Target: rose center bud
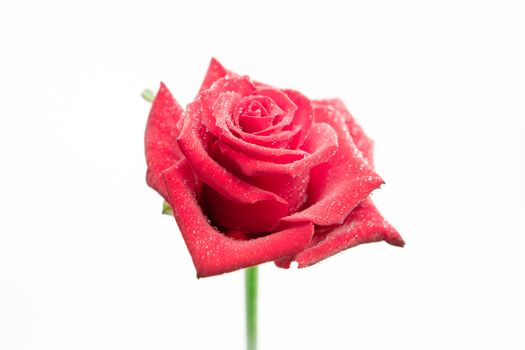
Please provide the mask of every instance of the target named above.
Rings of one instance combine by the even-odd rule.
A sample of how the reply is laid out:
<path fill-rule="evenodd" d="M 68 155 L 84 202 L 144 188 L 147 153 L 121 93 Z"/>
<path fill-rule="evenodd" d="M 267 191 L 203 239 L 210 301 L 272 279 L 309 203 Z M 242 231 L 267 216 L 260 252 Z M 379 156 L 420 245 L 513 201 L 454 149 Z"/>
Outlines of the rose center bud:
<path fill-rule="evenodd" d="M 249 116 L 259 116 L 264 115 L 265 117 L 268 113 L 264 107 L 259 101 L 255 100 L 253 101 L 251 101 L 248 107 L 248 111 L 247 111 Z"/>
<path fill-rule="evenodd" d="M 273 125 L 279 120 L 279 116 L 283 113 L 282 109 L 269 97 L 258 95 L 254 95 L 243 98 L 236 107 L 234 113 L 234 121 L 239 128 L 245 132 L 250 133 L 258 132 L 264 130 Z"/>
<path fill-rule="evenodd" d="M 213 176 L 203 185 L 200 201 L 200 205 L 213 224 L 220 228 L 221 232 L 227 233 L 231 231 L 241 232 L 252 238 L 272 232 L 277 228 L 282 218 L 300 210 L 306 204 L 310 169 L 316 165 L 326 160 L 332 155 L 337 142 L 335 133 L 322 132 L 323 126 L 312 129 L 313 113 L 310 100 L 296 91 L 254 87 L 249 80 L 238 79 L 218 81 L 234 91 L 220 91 L 218 82 L 214 86 L 218 91 L 211 89 L 203 93 L 201 97 L 202 124 L 213 134 L 207 151 L 215 163 L 226 170 L 225 174 L 233 176 L 231 181 L 216 182 Z M 245 187 L 241 193 L 232 193 L 233 178 Z M 255 199 L 245 196 L 253 192 L 260 196 Z M 234 82 L 240 86 L 235 90 Z"/>

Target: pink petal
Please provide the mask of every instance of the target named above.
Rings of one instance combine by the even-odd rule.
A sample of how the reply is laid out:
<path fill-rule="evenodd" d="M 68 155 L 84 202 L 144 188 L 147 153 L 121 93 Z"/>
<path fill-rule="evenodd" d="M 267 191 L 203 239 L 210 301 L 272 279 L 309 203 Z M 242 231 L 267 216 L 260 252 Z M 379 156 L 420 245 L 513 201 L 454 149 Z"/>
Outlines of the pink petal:
<path fill-rule="evenodd" d="M 240 118 L 239 125 L 241 130 L 249 134 L 258 131 L 263 130 L 267 128 L 271 125 L 274 118 L 273 116 L 257 116 L 251 115 L 249 116 L 241 116 Z"/>
<path fill-rule="evenodd" d="M 226 236 L 212 227 L 207 221 L 195 197 L 196 193 L 192 185 L 194 181 L 194 175 L 186 160 L 181 160 L 178 164 L 166 170 L 163 175 L 168 194 L 169 202 L 173 209 L 174 215 L 196 268 L 198 277 L 208 277 L 267 262 L 281 259 L 287 256 L 292 256 L 303 250 L 312 237 L 314 226 L 310 223 L 304 223 L 293 225 L 273 234 L 250 240 L 236 240 Z"/>
<path fill-rule="evenodd" d="M 243 130 L 249 133 L 251 133 L 263 130 L 271 126 L 275 122 L 274 118 L 284 112 L 271 98 L 260 95 L 250 95 L 242 98 L 238 105 L 234 111 L 233 118 L 236 124 Z M 259 108 L 254 111 L 252 109 L 255 105 Z"/>
<path fill-rule="evenodd" d="M 331 106 L 337 110 L 344 118 L 346 122 L 351 136 L 356 146 L 362 153 L 364 157 L 368 161 L 371 166 L 373 166 L 373 148 L 374 144 L 372 139 L 367 136 L 361 126 L 357 123 L 355 119 L 350 113 L 345 106 L 343 102 L 339 99 L 328 99 L 324 100 L 317 100 L 313 102 L 319 106 Z"/>
<path fill-rule="evenodd" d="M 280 108 L 271 97 L 256 94 L 243 97 L 236 106 L 229 106 L 234 109 L 232 118 L 229 114 L 224 115 L 226 109 L 222 107 L 223 117 L 227 127 L 231 132 L 249 143 L 254 143 L 265 147 L 278 148 L 282 148 L 287 146 L 292 138 L 300 131 L 300 127 L 292 131 L 281 131 L 282 127 L 274 127 L 274 125 L 282 115 L 287 113 Z M 252 115 L 247 112 L 248 108 L 255 100 L 260 106 L 260 111 L 261 115 Z M 292 109 L 296 109 L 296 107 L 290 99 L 287 99 Z M 267 132 L 272 127 L 273 133 Z M 259 134 L 266 132 L 267 135 Z"/>
<path fill-rule="evenodd" d="M 303 144 L 303 149 L 308 155 L 301 159 L 285 164 L 276 163 L 269 161 L 262 161 L 248 156 L 234 149 L 224 142 L 219 141 L 215 143 L 212 151 L 219 159 L 228 160 L 231 167 L 237 171 L 234 172 L 249 176 L 254 176 L 264 174 L 277 174 L 293 176 L 299 176 L 313 167 L 330 159 L 336 151 L 338 147 L 338 143 L 337 134 L 331 126 L 325 123 L 317 123 L 312 126 L 309 136 Z"/>
<path fill-rule="evenodd" d="M 287 148 L 294 136 L 297 135 L 301 128 L 296 129 L 291 131 L 278 131 L 272 134 L 267 136 L 261 135 L 254 133 L 249 133 L 245 132 L 238 127 L 234 125 L 231 120 L 226 120 L 226 126 L 230 132 L 239 137 L 244 141 L 248 143 L 254 144 L 268 148 Z"/>
<path fill-rule="evenodd" d="M 270 229 L 274 229 L 280 219 L 297 210 L 306 200 L 306 193 L 308 182 L 309 174 L 306 170 L 301 173 L 293 173 L 293 169 L 286 164 L 278 164 L 256 160 L 245 155 L 233 149 L 229 146 L 221 141 L 217 141 L 212 147 L 211 154 L 220 164 L 254 186 L 274 193 L 285 200 L 288 204 L 287 210 L 279 216 L 272 216 L 277 220 L 272 222 Z M 226 211 L 226 209 L 219 208 L 214 211 Z M 237 221 L 243 221 L 246 219 L 238 217 Z M 229 206 L 222 206 L 229 209 Z"/>
<path fill-rule="evenodd" d="M 199 95 L 203 91 L 207 89 L 217 80 L 232 73 L 227 70 L 214 58 L 212 58 L 209 65 L 206 75 L 203 81 L 199 90 Z"/>
<path fill-rule="evenodd" d="M 330 159 L 337 150 L 337 134 L 330 125 L 323 123 L 318 123 L 313 125 L 310 133 L 303 146 L 309 155 L 302 159 L 286 164 L 280 164 L 262 161 L 249 157 L 237 151 L 221 141 L 217 141 L 212 147 L 211 154 L 219 163 L 234 173 L 239 175 L 248 183 L 276 194 L 287 201 L 289 205 L 287 212 L 277 219 L 296 211 L 305 203 L 310 171 L 311 168 Z"/>
<path fill-rule="evenodd" d="M 162 171 L 170 167 L 183 157 L 176 141 L 179 134 L 179 130 L 177 124 L 182 117 L 183 111 L 166 86 L 161 82 L 160 87 L 152 104 L 146 127 L 145 136 L 145 150 L 147 165 L 148 168 L 146 178 L 148 185 L 154 189 L 166 199 L 167 195 L 161 175 Z"/>
<path fill-rule="evenodd" d="M 269 98 L 274 101 L 277 105 L 283 112 L 275 117 L 276 120 L 273 125 L 265 129 L 256 132 L 256 134 L 261 135 L 268 135 L 273 132 L 281 130 L 288 126 L 293 120 L 295 116 L 295 112 L 297 111 L 297 106 L 292 99 L 289 98 L 287 94 L 280 90 L 271 88 L 262 88 L 264 89 L 259 89 L 253 94 L 264 96 Z"/>
<path fill-rule="evenodd" d="M 292 90 L 285 90 L 285 92 L 298 108 L 291 123 L 284 130 L 292 130 L 298 126 L 300 131 L 290 142 L 290 148 L 300 147 L 303 143 L 307 136 L 313 123 L 313 113 L 311 101 L 307 97 L 300 93 L 296 91 Z"/>
<path fill-rule="evenodd" d="M 201 205 L 205 213 L 214 225 L 218 227 L 223 231 L 240 231 L 246 233 L 251 236 L 273 231 L 277 226 L 280 219 L 289 214 L 289 205 L 288 198 L 281 197 L 280 194 L 287 194 L 275 192 L 277 196 L 285 201 L 286 205 L 278 203 L 274 200 L 263 200 L 252 203 L 241 202 L 230 199 L 220 193 L 209 186 L 204 185 L 202 189 L 201 198 Z M 271 188 L 264 188 L 260 186 L 261 191 L 266 190 L 270 192 Z"/>
<path fill-rule="evenodd" d="M 367 199 L 351 212 L 342 225 L 335 226 L 328 229 L 320 228 L 324 231 L 316 235 L 315 239 L 319 243 L 312 242 L 313 246 L 306 249 L 298 254 L 295 259 L 299 264 L 299 268 L 307 267 L 335 254 L 341 251 L 355 246 L 360 244 L 380 241 L 384 240 L 393 245 L 403 247 L 405 243 L 399 234 L 381 215 L 375 207 L 371 200 Z M 280 262 L 280 266 L 286 267 L 286 260 Z"/>
<path fill-rule="evenodd" d="M 281 219 L 284 222 L 294 222 L 309 221 L 322 226 L 327 226 L 342 223 L 351 211 L 375 189 L 384 182 L 369 165 L 355 145 L 351 137 L 343 115 L 330 106 L 322 105 L 314 105 L 315 122 L 324 122 L 330 124 L 338 134 L 339 147 L 335 155 L 327 162 L 312 169 L 309 190 L 309 207 L 302 211 Z"/>

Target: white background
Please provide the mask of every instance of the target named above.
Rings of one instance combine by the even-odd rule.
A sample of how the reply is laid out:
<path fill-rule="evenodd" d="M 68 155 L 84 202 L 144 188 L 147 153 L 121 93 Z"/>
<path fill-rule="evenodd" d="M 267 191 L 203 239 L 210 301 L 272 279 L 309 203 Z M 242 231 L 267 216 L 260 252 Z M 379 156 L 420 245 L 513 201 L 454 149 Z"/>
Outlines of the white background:
<path fill-rule="evenodd" d="M 279 1 L 197 3 L 165 0 L 132 2 L 2 1 L 0 13 L 0 349 L 244 349 L 243 280 L 242 271 L 199 281 L 173 218 L 161 215 L 161 198 L 144 183 L 143 133 L 149 105 L 140 98 L 142 88 L 156 89 L 162 79 L 184 106 L 195 94 L 212 55 L 228 68 L 275 85 L 298 89 L 312 98 L 340 96 L 376 142 L 376 164 L 387 185 L 373 195 L 377 204 L 408 242 L 403 250 L 383 243 L 356 247 L 306 270 L 281 270 L 268 263 L 260 269 L 260 348 L 270 349 L 525 349 L 525 13 L 522 1 L 385 1 L 296 3 Z"/>

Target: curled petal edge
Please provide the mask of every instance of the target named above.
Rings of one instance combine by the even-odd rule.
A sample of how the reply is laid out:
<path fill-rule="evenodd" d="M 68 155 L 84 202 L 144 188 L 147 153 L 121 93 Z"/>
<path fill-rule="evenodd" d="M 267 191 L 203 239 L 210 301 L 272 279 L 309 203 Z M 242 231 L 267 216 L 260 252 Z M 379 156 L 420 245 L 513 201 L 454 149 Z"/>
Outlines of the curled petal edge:
<path fill-rule="evenodd" d="M 164 170 L 175 164 L 183 156 L 177 144 L 176 140 L 180 132 L 178 125 L 183 115 L 183 110 L 174 98 L 164 83 L 161 83 L 158 91 L 152 103 L 146 127 L 144 138 L 147 167 L 146 181 L 148 185 L 154 189 L 167 200 L 167 194 L 161 174 Z"/>
<path fill-rule="evenodd" d="M 213 276 L 272 261 L 280 260 L 288 256 L 295 256 L 305 248 L 310 241 L 314 232 L 313 223 L 303 223 L 289 226 L 279 231 L 266 236 L 250 240 L 237 240 L 226 236 L 212 227 L 207 221 L 197 201 L 195 190 L 192 186 L 194 175 L 187 161 L 182 159 L 175 165 L 166 170 L 162 174 L 168 194 L 168 201 L 173 209 L 174 215 L 193 261 L 196 269 L 198 278 Z"/>
<path fill-rule="evenodd" d="M 315 100 L 311 102 L 316 106 L 321 106 L 333 108 L 343 116 L 355 145 L 361 152 L 370 165 L 373 167 L 373 155 L 374 143 L 372 139 L 368 137 L 361 126 L 360 126 L 341 100 L 337 98 L 332 99 Z"/>
<path fill-rule="evenodd" d="M 395 228 L 387 222 L 379 212 L 370 199 L 367 199 L 351 212 L 343 224 L 323 233 L 322 238 L 318 243 L 306 249 L 298 254 L 294 260 L 298 262 L 298 267 L 302 268 L 310 266 L 342 251 L 361 244 L 383 241 L 395 246 L 403 247 L 405 243 Z"/>
<path fill-rule="evenodd" d="M 213 57 L 211 60 L 204 79 L 199 90 L 199 95 L 203 91 L 209 88 L 215 81 L 228 75 L 233 74 L 226 69 Z"/>
<path fill-rule="evenodd" d="M 333 109 L 316 107 L 316 120 L 331 125 L 337 133 L 339 145 L 337 152 L 326 162 L 314 168 L 311 173 L 310 184 L 310 195 L 313 200 L 312 204 L 303 210 L 281 219 L 282 222 L 295 222 L 308 221 L 321 226 L 327 226 L 342 223 L 352 210 L 374 190 L 380 187 L 384 182 L 381 178 L 368 163 L 354 143 L 349 133 L 348 128 L 341 115 Z"/>
<path fill-rule="evenodd" d="M 337 134 L 328 124 L 322 123 L 317 123 L 312 126 L 310 134 L 305 143 L 307 148 L 308 156 L 290 163 L 284 164 L 258 160 L 248 156 L 232 148 L 225 143 L 221 142 L 217 142 L 216 149 L 220 152 L 234 164 L 236 168 L 246 176 L 254 176 L 262 174 L 276 174 L 294 176 L 299 176 L 313 167 L 330 159 L 336 151 L 338 146 Z"/>

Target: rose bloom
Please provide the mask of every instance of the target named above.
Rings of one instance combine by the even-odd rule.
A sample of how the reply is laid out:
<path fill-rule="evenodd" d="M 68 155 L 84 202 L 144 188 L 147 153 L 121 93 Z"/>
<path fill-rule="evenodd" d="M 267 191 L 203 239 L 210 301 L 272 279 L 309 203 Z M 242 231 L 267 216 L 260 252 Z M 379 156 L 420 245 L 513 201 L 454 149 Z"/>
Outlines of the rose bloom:
<path fill-rule="evenodd" d="M 196 268 L 198 277 L 212 276 L 271 261 L 287 269 L 294 260 L 300 268 L 309 266 L 350 247 L 363 243 L 382 241 L 398 246 L 404 246 L 401 236 L 380 214 L 368 196 L 384 182 L 373 168 L 373 143 L 367 136 L 339 99 L 311 100 L 298 91 L 275 88 L 227 70 L 213 58 L 197 97 L 183 110 L 162 82 L 151 107 L 145 134 L 145 150 L 147 162 L 147 183 L 169 203 Z"/>

